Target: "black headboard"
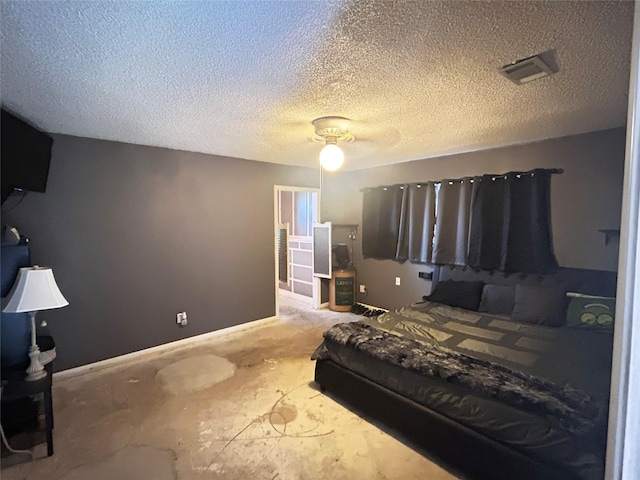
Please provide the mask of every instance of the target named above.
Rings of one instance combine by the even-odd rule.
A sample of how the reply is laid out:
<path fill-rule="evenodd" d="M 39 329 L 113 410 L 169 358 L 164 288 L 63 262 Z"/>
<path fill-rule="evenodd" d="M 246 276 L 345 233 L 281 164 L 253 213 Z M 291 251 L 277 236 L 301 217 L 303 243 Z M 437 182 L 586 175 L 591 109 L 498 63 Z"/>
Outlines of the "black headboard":
<path fill-rule="evenodd" d="M 453 266 L 435 266 L 433 272 L 432 291 L 438 281 L 446 280 L 463 281 L 475 281 L 479 280 L 489 284 L 510 285 L 522 284 L 529 285 L 536 285 L 548 287 L 559 287 L 568 291 L 586 294 L 614 297 L 616 294 L 617 272 L 581 269 L 560 268 L 557 273 L 548 274 L 509 273 L 494 271 L 476 270 L 469 267 Z"/>

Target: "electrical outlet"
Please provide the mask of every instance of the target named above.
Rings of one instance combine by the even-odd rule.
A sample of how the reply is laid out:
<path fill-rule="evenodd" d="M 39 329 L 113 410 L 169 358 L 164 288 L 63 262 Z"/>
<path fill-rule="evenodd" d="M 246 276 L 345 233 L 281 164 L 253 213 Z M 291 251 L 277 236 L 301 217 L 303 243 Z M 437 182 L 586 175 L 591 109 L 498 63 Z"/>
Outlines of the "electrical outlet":
<path fill-rule="evenodd" d="M 400 286 L 401 282 L 400 277 L 395 277 L 395 284 L 396 286 Z"/>
<path fill-rule="evenodd" d="M 359 292 L 363 294 L 366 293 L 366 286 L 362 284 L 360 284 L 359 287 Z"/>
<path fill-rule="evenodd" d="M 187 324 L 187 313 L 185 312 L 180 312 L 176 314 L 176 323 L 181 326 L 186 326 Z"/>

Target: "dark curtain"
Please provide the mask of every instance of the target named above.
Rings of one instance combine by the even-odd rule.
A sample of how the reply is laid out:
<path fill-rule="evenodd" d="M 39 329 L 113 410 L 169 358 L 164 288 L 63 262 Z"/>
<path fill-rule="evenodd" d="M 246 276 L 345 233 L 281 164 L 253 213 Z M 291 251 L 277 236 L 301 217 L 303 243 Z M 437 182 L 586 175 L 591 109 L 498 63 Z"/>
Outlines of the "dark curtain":
<path fill-rule="evenodd" d="M 411 184 L 407 186 L 407 211 L 406 220 L 403 231 L 404 233 L 401 244 L 401 253 L 412 262 L 427 263 L 431 261 L 433 240 L 433 235 L 435 223 L 435 186 L 431 181 L 423 184 Z"/>
<path fill-rule="evenodd" d="M 550 193 L 551 171 L 538 169 L 531 172 L 523 173 L 512 172 L 502 176 L 485 175 L 477 180 L 477 191 L 472 210 L 468 263 L 471 267 L 512 272 L 551 273 L 557 271 L 558 265 L 553 251 L 550 210 Z"/>
<path fill-rule="evenodd" d="M 405 226 L 407 213 L 406 208 L 407 190 L 406 186 L 391 186 L 387 187 L 366 188 L 363 193 L 363 207 L 362 242 L 363 254 L 364 258 L 388 259 L 403 261 L 407 259 L 406 236 Z"/>
<path fill-rule="evenodd" d="M 472 201 L 473 185 L 471 177 L 453 181 L 443 180 L 439 187 L 437 195 L 437 207 L 435 235 L 432 260 L 433 264 L 467 265 L 468 243 Z"/>
<path fill-rule="evenodd" d="M 474 267 L 489 270 L 495 270 L 500 268 L 503 236 L 504 200 L 505 183 L 494 176 L 486 175 L 475 178 L 476 190 L 476 195 L 472 205 L 472 216 L 470 230 L 468 257 L 468 264 Z"/>

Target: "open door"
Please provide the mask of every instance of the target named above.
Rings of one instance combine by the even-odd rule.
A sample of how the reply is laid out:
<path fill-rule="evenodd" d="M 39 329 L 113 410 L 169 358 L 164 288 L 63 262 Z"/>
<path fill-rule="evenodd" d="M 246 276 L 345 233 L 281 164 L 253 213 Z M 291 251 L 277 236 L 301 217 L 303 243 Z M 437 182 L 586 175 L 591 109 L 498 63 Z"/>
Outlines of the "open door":
<path fill-rule="evenodd" d="M 279 312 L 280 297 L 287 297 L 313 308 L 320 308 L 320 279 L 314 276 L 313 268 L 314 264 L 313 251 L 313 228 L 319 217 L 319 190 L 301 187 L 276 186 L 274 188 L 274 197 L 275 214 L 274 222 L 276 305 L 276 312 Z"/>

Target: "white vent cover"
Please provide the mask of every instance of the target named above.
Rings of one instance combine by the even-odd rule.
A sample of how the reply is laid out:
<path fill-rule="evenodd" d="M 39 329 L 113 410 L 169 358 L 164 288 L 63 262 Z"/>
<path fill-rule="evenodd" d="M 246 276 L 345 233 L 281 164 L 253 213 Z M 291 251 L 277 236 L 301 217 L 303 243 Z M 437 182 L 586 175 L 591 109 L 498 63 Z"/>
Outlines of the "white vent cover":
<path fill-rule="evenodd" d="M 544 77 L 551 75 L 555 72 L 538 56 L 534 56 L 520 60 L 500 68 L 499 72 L 517 85 L 519 85 Z"/>

